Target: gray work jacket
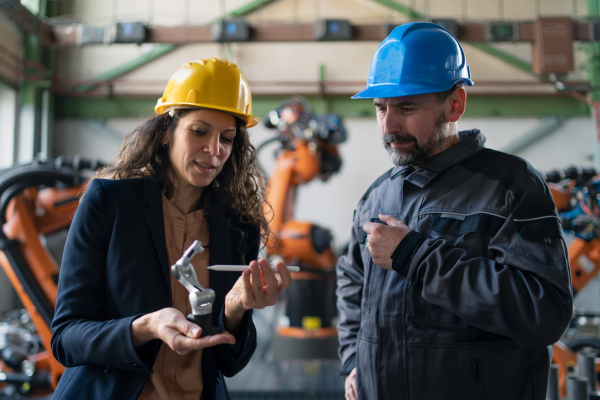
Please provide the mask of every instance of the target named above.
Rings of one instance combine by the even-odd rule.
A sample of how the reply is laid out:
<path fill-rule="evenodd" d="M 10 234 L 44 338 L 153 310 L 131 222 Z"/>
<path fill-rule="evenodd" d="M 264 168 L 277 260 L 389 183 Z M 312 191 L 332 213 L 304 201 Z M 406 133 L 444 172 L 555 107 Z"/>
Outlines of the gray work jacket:
<path fill-rule="evenodd" d="M 572 292 L 566 244 L 550 191 L 537 172 L 523 159 L 484 147 L 485 137 L 477 130 L 460 132 L 461 141 L 433 157 L 417 169 L 406 167 L 393 168 L 376 180 L 358 203 L 348 252 L 337 265 L 340 355 L 345 374 L 357 366 L 358 399 L 489 400 L 544 400 L 553 344 L 561 337 L 572 316 Z M 406 223 L 412 230 L 392 255 L 394 272 L 375 265 L 365 247 L 366 234 L 361 227 L 366 221 L 378 221 L 379 213 L 391 215 Z"/>

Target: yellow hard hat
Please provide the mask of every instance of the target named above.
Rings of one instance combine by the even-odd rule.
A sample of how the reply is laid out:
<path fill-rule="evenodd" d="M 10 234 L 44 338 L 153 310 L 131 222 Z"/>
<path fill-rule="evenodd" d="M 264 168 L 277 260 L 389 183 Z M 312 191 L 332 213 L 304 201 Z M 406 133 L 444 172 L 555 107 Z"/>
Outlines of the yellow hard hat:
<path fill-rule="evenodd" d="M 183 65 L 176 71 L 168 82 L 162 97 L 158 99 L 155 112 L 160 115 L 167 111 L 171 106 L 193 106 L 214 109 L 230 113 L 240 118 L 246 123 L 246 127 L 256 126 L 261 119 L 252 115 L 252 98 L 248 84 L 243 75 L 236 65 L 225 60 L 212 57 L 205 59 L 200 59 Z"/>

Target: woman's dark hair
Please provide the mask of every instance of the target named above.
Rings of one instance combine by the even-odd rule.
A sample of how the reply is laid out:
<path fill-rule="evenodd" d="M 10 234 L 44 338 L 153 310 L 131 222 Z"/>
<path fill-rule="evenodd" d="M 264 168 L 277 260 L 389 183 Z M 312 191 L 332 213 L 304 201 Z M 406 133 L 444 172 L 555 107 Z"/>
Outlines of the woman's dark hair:
<path fill-rule="evenodd" d="M 163 147 L 163 140 L 165 132 L 173 133 L 182 117 L 198 108 L 191 109 L 175 109 L 171 116 L 169 112 L 150 118 L 135 128 L 124 140 L 121 148 L 112 162 L 96 174 L 96 178 L 117 179 L 126 179 L 150 176 L 156 180 L 167 198 L 172 198 L 175 188 L 170 178 L 175 172 L 168 156 L 168 148 Z M 214 190 L 224 204 L 240 214 L 240 220 L 255 226 L 260 230 L 262 242 L 266 243 L 270 232 L 263 208 L 266 201 L 264 178 L 256 161 L 256 149 L 250 142 L 248 131 L 243 121 L 236 117 L 236 133 L 231 154 L 221 171 L 207 189 Z M 206 191 L 205 190 L 198 206 L 203 208 Z"/>

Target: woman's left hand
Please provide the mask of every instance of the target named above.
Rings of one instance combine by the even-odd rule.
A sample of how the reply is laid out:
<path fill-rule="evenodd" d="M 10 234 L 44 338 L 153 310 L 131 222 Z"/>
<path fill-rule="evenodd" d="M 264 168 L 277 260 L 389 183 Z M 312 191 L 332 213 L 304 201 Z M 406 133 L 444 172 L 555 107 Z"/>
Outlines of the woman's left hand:
<path fill-rule="evenodd" d="M 225 301 L 225 317 L 232 322 L 241 320 L 245 311 L 256 308 L 261 309 L 267 306 L 271 306 L 275 304 L 279 296 L 292 282 L 291 274 L 284 263 L 279 261 L 276 266 L 276 271 L 265 258 L 258 261 L 253 261 L 249 263 L 249 268 L 244 271 L 233 287 L 226 296 Z"/>

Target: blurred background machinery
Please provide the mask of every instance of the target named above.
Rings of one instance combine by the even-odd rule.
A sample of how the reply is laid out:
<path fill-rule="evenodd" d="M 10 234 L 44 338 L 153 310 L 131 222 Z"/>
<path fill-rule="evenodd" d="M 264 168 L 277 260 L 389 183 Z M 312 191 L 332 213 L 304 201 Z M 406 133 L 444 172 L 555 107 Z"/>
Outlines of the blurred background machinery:
<path fill-rule="evenodd" d="M 142 0 L 85 1 L 79 0 L 0 0 L 0 170 L 0 201 L 2 212 L 0 299 L 0 397 L 47 397 L 62 371 L 47 352 L 56 280 L 64 240 L 81 186 L 94 166 L 84 160 L 111 159 L 124 137 L 154 106 L 172 69 L 194 57 L 222 56 L 240 65 L 252 89 L 254 110 L 266 122 L 250 131 L 269 182 L 273 238 L 268 255 L 302 267 L 294 285 L 275 309 L 255 313 L 259 332 L 259 349 L 250 366 L 229 382 L 233 398 L 343 398 L 343 379 L 337 375 L 333 267 L 349 237 L 353 209 L 372 180 L 391 166 L 379 139 L 373 103 L 348 98 L 363 88 L 373 50 L 395 25 L 416 20 L 433 21 L 454 32 L 463 45 L 476 85 L 469 89 L 469 103 L 459 129 L 480 128 L 487 138 L 486 146 L 526 158 L 538 171 L 554 171 L 547 175 L 568 236 L 576 304 L 573 322 L 554 352 L 563 392 L 567 376 L 577 370 L 576 353 L 596 353 L 599 320 L 600 288 L 595 175 L 584 175 L 586 168 L 600 170 L 600 0 L 424 0 L 244 0 L 147 2 Z M 564 168 L 575 163 L 582 168 Z"/>
<path fill-rule="evenodd" d="M 333 238 L 330 230 L 314 222 L 300 221 L 295 217 L 296 195 L 300 187 L 315 179 L 326 181 L 341 169 L 342 163 L 337 146 L 346 140 L 347 134 L 340 116 L 334 114 L 316 115 L 307 100 L 300 96 L 293 96 L 283 101 L 275 110 L 270 111 L 264 119 L 264 125 L 275 131 L 275 136 L 265 141 L 258 147 L 258 151 L 264 151 L 266 144 L 274 143 L 278 145 L 274 154 L 276 161 L 274 168 L 268 179 L 267 194 L 269 203 L 264 210 L 269 219 L 272 237 L 267 250 L 268 255 L 281 258 L 289 265 L 299 265 L 302 271 L 293 274 L 294 284 L 286 291 L 284 324 L 279 322 L 272 341 L 272 356 L 282 359 L 293 358 L 337 358 L 336 301 L 335 295 L 336 283 L 335 269 L 338 255 L 333 246 Z M 335 204 L 323 202 L 323 208 L 334 208 Z"/>

